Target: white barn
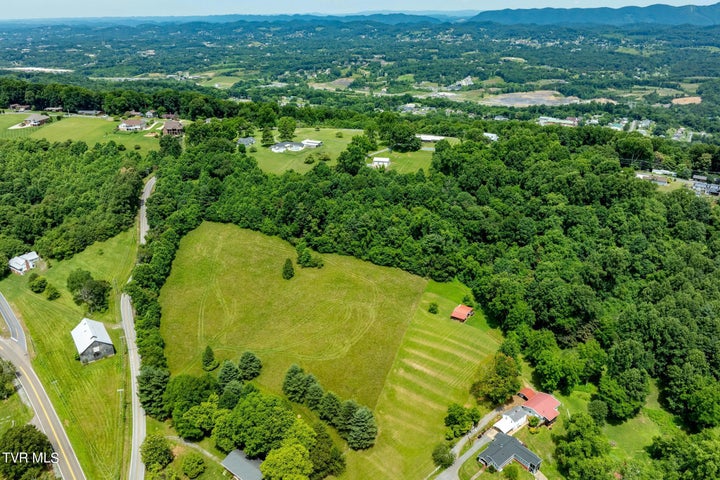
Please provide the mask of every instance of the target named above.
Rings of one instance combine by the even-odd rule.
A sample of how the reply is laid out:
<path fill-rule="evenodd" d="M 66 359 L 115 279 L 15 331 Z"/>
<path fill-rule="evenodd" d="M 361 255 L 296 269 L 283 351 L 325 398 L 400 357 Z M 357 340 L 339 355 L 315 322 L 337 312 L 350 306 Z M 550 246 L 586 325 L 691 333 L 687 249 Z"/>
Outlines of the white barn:
<path fill-rule="evenodd" d="M 83 364 L 98 360 L 114 354 L 115 350 L 111 339 L 103 323 L 93 320 L 84 317 L 82 320 L 71 332 L 80 360 Z"/>
<path fill-rule="evenodd" d="M 15 273 L 22 275 L 31 269 L 35 268 L 37 263 L 40 259 L 39 255 L 34 251 L 30 252 L 10 259 L 8 263 L 11 270 Z"/>

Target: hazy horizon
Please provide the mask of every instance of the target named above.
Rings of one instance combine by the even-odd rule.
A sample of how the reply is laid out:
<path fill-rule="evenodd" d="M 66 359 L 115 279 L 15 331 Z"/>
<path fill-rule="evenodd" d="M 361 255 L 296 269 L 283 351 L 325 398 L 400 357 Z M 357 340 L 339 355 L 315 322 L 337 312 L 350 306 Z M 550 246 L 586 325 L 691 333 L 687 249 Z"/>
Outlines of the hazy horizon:
<path fill-rule="evenodd" d="M 597 1 L 559 0 L 554 2 L 533 0 L 508 0 L 501 3 L 466 0 L 448 0 L 442 3 L 442 8 L 438 8 L 438 2 L 429 0 L 397 0 L 393 2 L 378 0 L 351 0 L 340 2 L 333 0 L 319 0 L 308 2 L 299 2 L 292 0 L 269 0 L 260 4 L 223 0 L 207 0 L 200 2 L 193 0 L 158 0 L 151 2 L 136 0 L 127 0 L 123 3 L 101 4 L 95 1 L 81 0 L 39 0 L 27 5 L 13 2 L 5 6 L 0 16 L 0 20 L 70 19 L 75 18 L 197 16 L 230 15 L 258 15 L 303 14 L 332 15 L 365 14 L 376 12 L 431 12 L 483 11 L 532 8 L 594 8 L 599 7 L 620 8 L 626 6 L 644 6 L 659 4 L 675 6 L 692 5 L 702 6 L 716 4 L 717 0 L 681 1 L 642 1 L 613 0 Z"/>

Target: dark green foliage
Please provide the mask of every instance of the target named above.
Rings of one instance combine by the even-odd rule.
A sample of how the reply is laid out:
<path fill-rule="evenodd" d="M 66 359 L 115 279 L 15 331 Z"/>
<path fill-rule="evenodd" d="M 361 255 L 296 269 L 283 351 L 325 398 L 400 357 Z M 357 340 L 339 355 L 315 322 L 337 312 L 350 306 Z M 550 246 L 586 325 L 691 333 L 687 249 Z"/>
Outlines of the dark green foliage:
<path fill-rule="evenodd" d="M 285 262 L 283 267 L 282 274 L 283 279 L 288 280 L 289 280 L 294 277 L 295 274 L 294 269 L 292 262 L 292 261 L 289 257 Z"/>
<path fill-rule="evenodd" d="M 339 425 L 339 418 L 341 406 L 341 401 L 333 392 L 329 391 L 324 394 L 324 395 L 319 405 L 319 415 L 321 419 L 336 427 Z"/>
<path fill-rule="evenodd" d="M 169 442 L 162 436 L 158 434 L 150 434 L 145 439 L 145 440 L 141 446 L 140 451 L 142 460 L 148 469 L 156 467 L 164 468 L 172 462 L 173 458 L 173 454 L 171 450 Z"/>
<path fill-rule="evenodd" d="M 715 430 L 709 429 L 697 435 L 687 435 L 681 432 L 671 436 L 667 435 L 655 438 L 652 445 L 648 449 L 651 457 L 659 461 L 662 470 L 665 478 L 675 479 L 702 480 L 712 478 L 718 478 L 720 474 L 720 434 Z"/>
<path fill-rule="evenodd" d="M 211 371 L 218 367 L 219 365 L 218 361 L 215 358 L 214 352 L 212 348 L 208 345 L 203 352 L 202 359 L 202 366 L 203 370 L 207 371 Z"/>
<path fill-rule="evenodd" d="M 47 280 L 43 277 L 39 277 L 29 283 L 29 287 L 31 291 L 37 294 L 43 293 L 47 286 Z"/>
<path fill-rule="evenodd" d="M 350 399 L 344 401 L 341 403 L 337 418 L 337 423 L 336 427 L 340 436 L 347 440 L 352 429 L 352 421 L 360 406 L 354 399 Z"/>
<path fill-rule="evenodd" d="M 241 355 L 238 365 L 240 377 L 242 380 L 249 381 L 258 377 L 262 369 L 262 362 L 254 353 L 247 351 Z"/>
<path fill-rule="evenodd" d="M 292 141 L 297 126 L 294 118 L 290 117 L 282 117 L 278 120 L 277 127 L 280 141 Z"/>
<path fill-rule="evenodd" d="M 201 475 L 205 471 L 206 467 L 205 460 L 201 454 L 193 452 L 185 456 L 182 461 L 182 470 L 185 475 L 190 479 L 194 479 Z"/>
<path fill-rule="evenodd" d="M 574 414 L 567 424 L 566 431 L 564 435 L 555 438 L 556 447 L 555 454 L 559 470 L 568 478 L 574 480 L 583 480 L 587 478 L 598 479 L 610 479 L 613 467 L 612 463 L 606 457 L 610 450 L 610 445 L 592 418 L 585 413 Z"/>
<path fill-rule="evenodd" d="M 166 409 L 171 412 L 178 408 L 182 411 L 186 411 L 191 407 L 197 405 L 206 400 L 210 394 L 217 392 L 218 382 L 216 378 L 210 374 L 205 374 L 200 377 L 196 377 L 185 374 L 181 374 L 176 376 L 171 377 L 167 385 L 163 398 Z"/>
<path fill-rule="evenodd" d="M 455 403 L 451 403 L 448 408 L 448 412 L 444 420 L 446 428 L 446 439 L 451 440 L 460 437 L 472 429 L 473 425 L 478 422 L 480 418 L 479 411 L 475 408 L 467 408 Z"/>
<path fill-rule="evenodd" d="M 85 270 L 80 269 L 76 269 L 71 272 L 68 276 L 67 281 L 67 287 L 70 292 L 74 294 L 76 292 L 82 289 L 86 283 L 92 280 L 92 276 L 90 272 Z"/>
<path fill-rule="evenodd" d="M 289 407 L 279 398 L 255 392 L 249 394 L 242 399 L 235 408 L 232 413 L 235 429 L 232 437 L 236 448 L 242 448 L 249 457 L 254 457 L 266 454 L 280 445 L 287 431 L 293 424 L 295 420 L 295 415 Z"/>
<path fill-rule="evenodd" d="M 311 410 L 316 411 L 319 409 L 322 400 L 325 394 L 323 387 L 317 382 L 312 382 L 307 388 L 305 398 L 305 402 Z"/>
<path fill-rule="evenodd" d="M 76 304 L 85 304 L 89 312 L 100 311 L 104 311 L 108 308 L 109 294 L 111 287 L 107 281 L 99 280 L 95 280 L 89 272 L 79 269 L 74 271 L 68 276 L 67 285 L 71 293 Z"/>
<path fill-rule="evenodd" d="M 503 477 L 508 480 L 518 480 L 520 475 L 520 468 L 517 463 L 513 463 L 503 468 Z"/>
<path fill-rule="evenodd" d="M 52 301 L 57 299 L 61 296 L 60 292 L 54 285 L 48 284 L 45 291 L 46 297 L 47 299 Z"/>
<path fill-rule="evenodd" d="M 181 407 L 176 407 L 172 412 L 171 419 L 172 417 L 172 425 L 179 436 L 186 440 L 193 441 L 199 441 L 204 437 L 204 433 L 202 429 L 193 423 L 191 419 L 185 416 L 186 412 L 190 409 Z"/>
<path fill-rule="evenodd" d="M 270 127 L 265 127 L 262 131 L 261 144 L 262 146 L 267 147 L 271 146 L 275 143 L 275 139 L 271 129 Z"/>
<path fill-rule="evenodd" d="M 587 407 L 588 413 L 598 426 L 602 426 L 604 425 L 608 415 L 608 406 L 604 401 L 596 399 L 589 402 Z"/>
<path fill-rule="evenodd" d="M 244 389 L 243 384 L 237 380 L 232 380 L 225 386 L 219 399 L 218 408 L 231 410 L 235 407 L 243 395 Z"/>
<path fill-rule="evenodd" d="M 313 254 L 311 250 L 308 248 L 304 242 L 300 242 L 296 247 L 297 255 L 297 262 L 301 267 L 306 268 L 322 268 L 324 264 L 321 256 Z"/>
<path fill-rule="evenodd" d="M 606 403 L 610 417 L 616 420 L 625 420 L 631 418 L 638 413 L 644 403 L 649 390 L 649 382 L 647 374 L 643 371 L 638 369 L 632 368 L 613 376 L 609 374 L 603 375 L 599 383 L 598 394 L 598 398 Z"/>
<path fill-rule="evenodd" d="M 313 426 L 316 436 L 315 444 L 309 450 L 310 460 L 313 465 L 313 472 L 310 476 L 310 480 L 320 480 L 328 476 L 340 476 L 345 470 L 346 466 L 345 459 L 341 451 L 333 442 L 326 428 L 322 422 L 316 422 Z"/>
<path fill-rule="evenodd" d="M 9 361 L 0 358 L 0 400 L 4 400 L 6 399 L 15 392 L 15 388 L 14 383 L 17 371 L 14 365 Z"/>
<path fill-rule="evenodd" d="M 349 447 L 354 450 L 362 450 L 367 449 L 373 446 L 378 432 L 374 417 L 372 411 L 366 407 L 359 407 L 355 412 L 350 422 L 350 428 L 347 439 Z"/>
<path fill-rule="evenodd" d="M 455 455 L 452 453 L 450 445 L 446 442 L 438 443 L 433 450 L 432 455 L 433 463 L 438 467 L 442 469 L 446 469 L 450 467 L 455 461 Z"/>
<path fill-rule="evenodd" d="M 218 373 L 218 386 L 222 391 L 228 383 L 232 381 L 236 381 L 240 379 L 240 376 L 238 368 L 235 363 L 229 360 L 226 360 L 222 362 L 220 369 Z"/>
<path fill-rule="evenodd" d="M 170 135 L 162 135 L 159 140 L 160 148 L 160 156 L 169 156 L 177 158 L 182 154 L 181 138 Z"/>
<path fill-rule="evenodd" d="M 282 387 L 283 392 L 289 400 L 299 403 L 303 403 L 307 389 L 307 384 L 305 380 L 306 376 L 304 370 L 297 365 L 293 364 L 286 374 Z"/>
<path fill-rule="evenodd" d="M 485 398 L 493 404 L 504 403 L 519 391 L 521 385 L 519 376 L 520 372 L 519 367 L 515 359 L 499 352 L 498 351 L 492 361 L 481 366 L 478 373 L 478 379 L 471 388 L 471 392 L 478 398 Z"/>
<path fill-rule="evenodd" d="M 0 464 L 0 476 L 5 479 L 16 480 L 38 478 L 45 471 L 51 468 L 53 457 L 53 448 L 45 434 L 32 425 L 9 427 L 0 437 L 0 452 L 12 453 L 16 455 L 23 452 L 30 456 L 30 461 L 11 461 L 4 457 Z M 33 454 L 40 462 L 33 461 Z"/>
<path fill-rule="evenodd" d="M 439 310 L 438 305 L 436 302 L 431 302 L 428 308 L 428 312 L 432 314 L 437 314 Z"/>
<path fill-rule="evenodd" d="M 155 367 L 148 365 L 142 365 L 140 373 L 137 378 L 138 380 L 138 394 L 141 404 L 148 415 L 158 420 L 166 420 L 168 413 L 164 399 L 164 395 L 170 376 L 168 369 Z"/>

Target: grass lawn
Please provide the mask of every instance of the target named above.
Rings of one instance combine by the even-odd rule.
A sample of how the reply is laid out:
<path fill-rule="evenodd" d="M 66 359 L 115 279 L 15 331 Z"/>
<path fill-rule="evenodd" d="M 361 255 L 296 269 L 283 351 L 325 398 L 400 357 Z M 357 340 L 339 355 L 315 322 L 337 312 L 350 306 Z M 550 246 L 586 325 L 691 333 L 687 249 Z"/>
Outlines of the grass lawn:
<path fill-rule="evenodd" d="M 13 426 L 20 426 L 26 424 L 32 419 L 33 415 L 32 409 L 23 403 L 18 393 L 16 393 L 4 400 L 0 400 L 0 437 L 7 430 Z"/>
<path fill-rule="evenodd" d="M 225 478 L 225 470 L 215 458 L 210 458 L 201 451 L 180 443 L 172 442 L 172 450 L 175 457 L 173 461 L 168 468 L 174 470 L 180 474 L 182 479 L 189 478 L 182 474 L 182 462 L 185 457 L 192 453 L 200 454 L 205 460 L 206 470 L 199 476 L 195 478 L 198 480 L 213 480 Z M 223 456 L 219 459 L 221 460 L 225 457 Z"/>
<path fill-rule="evenodd" d="M 61 291 L 62 297 L 52 302 L 28 290 L 26 277 L 13 275 L 0 282 L 0 288 L 26 326 L 32 340 L 30 347 L 34 355 L 33 364 L 66 428 L 87 477 L 94 479 L 115 479 L 121 477 L 124 467 L 124 460 L 130 432 L 125 420 L 129 401 L 125 355 L 119 311 L 115 298 L 128 277 L 136 256 L 136 237 L 133 229 L 102 243 L 96 243 L 70 260 L 59 262 L 51 261 L 51 268 L 38 272 Z M 94 319 L 105 322 L 118 354 L 113 357 L 85 366 L 75 360 L 76 351 L 70 332 L 86 314 L 83 308 L 74 304 L 65 286 L 68 274 L 77 267 L 89 270 L 94 277 L 109 281 L 113 287 L 109 312 L 90 315 Z"/>
<path fill-rule="evenodd" d="M 147 132 L 120 132 L 115 129 L 121 122 L 108 120 L 103 118 L 87 117 L 65 117 L 59 121 L 54 121 L 48 124 L 38 127 L 8 130 L 10 126 L 20 123 L 28 114 L 10 114 L 0 115 L 0 138 L 22 138 L 27 137 L 39 139 L 43 138 L 51 142 L 63 142 L 68 140 L 77 141 L 84 141 L 90 148 L 97 143 L 105 143 L 111 140 L 126 147 L 130 151 L 135 151 L 135 145 L 139 145 L 138 152 L 144 154 L 150 151 L 159 149 L 159 142 L 157 138 L 144 136 Z M 158 132 L 154 128 L 151 132 Z"/>
<path fill-rule="evenodd" d="M 313 152 L 329 154 L 331 160 L 328 165 L 334 165 L 338 156 L 347 146 L 354 136 L 363 134 L 362 130 L 340 129 L 321 129 L 317 131 L 313 128 L 297 128 L 295 134 L 294 141 L 301 141 L 307 139 L 323 141 L 323 146 L 315 149 L 305 149 L 299 152 L 274 153 L 268 148 L 260 146 L 261 132 L 257 132 L 255 145 L 257 152 L 248 153 L 255 158 L 263 171 L 270 173 L 281 174 L 289 170 L 293 170 L 304 173 L 310 170 L 315 164 L 304 164 L 305 159 Z M 342 133 L 342 138 L 337 137 L 338 132 Z M 274 132 L 277 137 L 277 132 Z"/>
<path fill-rule="evenodd" d="M 421 169 L 428 173 L 431 162 L 433 153 L 432 151 L 420 150 L 421 151 L 403 153 L 395 152 L 384 152 L 375 156 L 390 158 L 391 162 L 390 169 L 398 172 L 399 173 L 414 173 Z M 430 146 L 433 144 L 423 144 L 423 146 Z"/>
<path fill-rule="evenodd" d="M 481 471 L 481 467 L 475 456 L 473 456 L 466 461 L 461 467 L 458 474 L 460 480 L 469 480 L 475 475 Z M 492 475 L 488 474 L 483 476 L 483 478 L 488 478 Z"/>
<path fill-rule="evenodd" d="M 348 257 L 324 255 L 324 269 L 295 269 L 295 276 L 291 281 L 282 280 L 281 271 L 285 259 L 297 257 L 294 248 L 284 241 L 230 225 L 205 223 L 183 239 L 170 276 L 159 297 L 163 308 L 162 335 L 166 342 L 166 353 L 172 373 L 201 374 L 201 354 L 206 345 L 212 345 L 218 360 L 237 359 L 245 349 L 254 351 L 265 363 L 259 384 L 270 391 L 280 393 L 283 378 L 291 364 L 296 363 L 315 375 L 325 388 L 374 408 L 399 345 L 426 284 L 425 280 L 396 269 L 383 268 Z"/>
<path fill-rule="evenodd" d="M 468 392 L 479 362 L 498 348 L 501 338 L 500 333 L 489 328 L 479 311 L 475 316 L 474 325 L 462 324 L 450 320 L 450 314 L 469 290 L 458 282 L 443 284 L 430 281 L 415 312 L 387 378 L 375 411 L 379 429 L 379 436 L 375 447 L 365 452 L 349 452 L 348 457 L 348 472 L 341 478 L 364 479 L 376 479 L 425 478 L 434 468 L 431 458 L 432 448 L 444 438 L 444 418 L 449 404 L 455 402 L 469 406 L 475 404 Z M 437 302 L 440 312 L 435 316 L 427 312 L 430 302 Z"/>

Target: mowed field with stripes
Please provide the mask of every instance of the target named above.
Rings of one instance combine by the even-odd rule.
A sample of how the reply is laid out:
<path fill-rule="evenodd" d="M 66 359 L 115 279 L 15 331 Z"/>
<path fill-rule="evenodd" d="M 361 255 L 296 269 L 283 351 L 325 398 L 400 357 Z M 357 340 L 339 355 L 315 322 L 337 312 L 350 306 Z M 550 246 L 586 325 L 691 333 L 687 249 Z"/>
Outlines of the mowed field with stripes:
<path fill-rule="evenodd" d="M 468 391 L 479 363 L 497 349 L 502 335 L 490 329 L 479 311 L 466 325 L 449 319 L 452 310 L 470 290 L 459 283 L 439 284 L 396 269 L 376 266 L 350 257 L 322 254 L 326 266 L 321 269 L 296 269 L 296 277 L 285 281 L 281 275 L 284 259 L 297 257 L 294 248 L 285 241 L 230 225 L 205 222 L 182 240 L 171 273 L 159 297 L 163 308 L 162 332 L 171 373 L 202 374 L 201 355 L 206 345 L 213 347 L 217 360 L 237 360 L 243 351 L 252 350 L 263 360 L 264 369 L 257 381 L 261 388 L 281 395 L 281 384 L 289 365 L 296 363 L 317 377 L 325 389 L 347 398 L 353 398 L 374 410 L 379 430 L 376 446 L 364 452 L 347 451 L 348 468 L 342 479 L 422 479 L 434 470 L 431 457 L 433 447 L 444 439 L 444 418 L 449 403 L 475 404 Z M 439 314 L 432 315 L 427 310 L 432 301 L 439 304 Z"/>

